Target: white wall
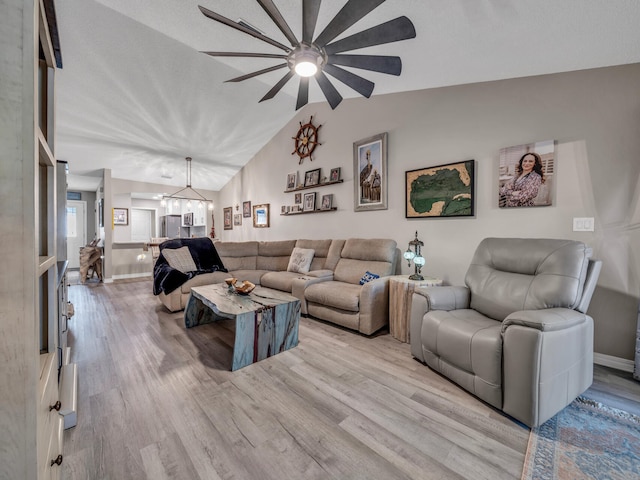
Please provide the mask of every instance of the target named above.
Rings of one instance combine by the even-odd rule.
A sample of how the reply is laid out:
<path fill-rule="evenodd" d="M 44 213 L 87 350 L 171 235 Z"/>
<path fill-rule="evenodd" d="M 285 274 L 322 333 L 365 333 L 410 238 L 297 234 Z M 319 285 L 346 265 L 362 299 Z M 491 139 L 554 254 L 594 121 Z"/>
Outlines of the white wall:
<path fill-rule="evenodd" d="M 596 352 L 623 358 L 633 359 L 637 303 L 640 292 L 640 139 L 640 64 L 442 88 L 345 101 L 333 112 L 326 103 L 308 105 L 222 189 L 216 207 L 216 235 L 226 241 L 307 238 L 383 237 L 395 239 L 403 250 L 416 230 L 425 244 L 426 274 L 444 278 L 448 284 L 461 284 L 475 247 L 486 236 L 567 238 L 584 241 L 594 248 L 595 256 L 605 261 L 592 309 L 596 311 Z M 476 159 L 476 218 L 405 219 L 405 171 L 470 159 Z M 556 140 L 556 166 L 554 201 L 551 207 L 500 209 L 497 204 L 499 150 L 504 147 L 546 140 Z M 383 132 L 388 132 L 388 209 L 383 211 L 353 212 L 353 142 Z M 280 217 L 280 205 L 292 205 L 294 193 L 284 193 L 287 174 L 297 170 L 302 179 L 305 171 L 320 167 L 324 176 L 334 167 L 341 167 L 344 183 L 316 189 L 318 195 L 333 193 L 336 212 Z M 242 201 L 271 204 L 271 228 L 254 229 L 250 218 L 243 218 L 243 226 L 222 230 L 222 207 L 242 205 Z M 300 122 L 307 122 L 310 114 L 321 127 L 313 162 L 306 158 L 301 166 L 293 152 L 293 139 Z M 572 232 L 572 217 L 595 217 L 595 233 Z M 628 301 L 622 309 L 618 296 L 623 295 Z"/>

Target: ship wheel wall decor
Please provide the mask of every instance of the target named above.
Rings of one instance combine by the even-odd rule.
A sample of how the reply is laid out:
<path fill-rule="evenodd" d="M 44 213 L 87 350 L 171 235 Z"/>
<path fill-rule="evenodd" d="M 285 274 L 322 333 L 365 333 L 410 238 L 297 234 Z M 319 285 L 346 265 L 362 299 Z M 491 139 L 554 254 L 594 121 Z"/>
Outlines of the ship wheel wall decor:
<path fill-rule="evenodd" d="M 230 52 L 208 51 L 201 52 L 216 57 L 245 57 L 279 59 L 281 63 L 231 79 L 226 82 L 238 82 L 281 69 L 286 69 L 286 73 L 262 98 L 259 102 L 273 98 L 296 73 L 300 78 L 296 106 L 296 111 L 308 103 L 309 95 L 309 78 L 313 77 L 333 110 L 343 99 L 327 75 L 344 84 L 368 99 L 376 84 L 340 66 L 399 76 L 402 69 L 401 57 L 395 56 L 345 53 L 368 47 L 416 38 L 415 27 L 405 15 L 340 39 L 336 39 L 386 0 L 348 0 L 326 27 L 313 39 L 322 0 L 302 0 L 302 38 L 297 38 L 272 0 L 256 0 L 276 25 L 291 46 L 286 45 L 257 31 L 199 5 L 204 16 L 249 35 L 278 49 L 278 53 Z"/>
<path fill-rule="evenodd" d="M 301 164 L 304 158 L 308 157 L 312 162 L 313 158 L 311 156 L 317 145 L 322 145 L 318 140 L 318 131 L 322 125 L 314 126 L 312 122 L 314 116 L 311 116 L 309 122 L 305 124 L 299 121 L 300 127 L 296 136 L 291 138 L 294 140 L 294 150 L 291 155 L 296 154 L 299 156 L 299 164 Z"/>

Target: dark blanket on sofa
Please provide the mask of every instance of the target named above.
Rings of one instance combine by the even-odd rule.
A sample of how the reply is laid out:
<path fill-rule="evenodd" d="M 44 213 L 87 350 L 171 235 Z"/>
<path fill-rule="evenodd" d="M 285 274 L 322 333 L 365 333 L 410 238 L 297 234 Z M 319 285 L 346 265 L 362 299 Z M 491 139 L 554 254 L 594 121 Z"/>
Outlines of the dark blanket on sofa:
<path fill-rule="evenodd" d="M 218 271 L 227 272 L 218 254 L 212 241 L 207 238 L 178 238 L 165 241 L 160 246 L 160 253 L 155 265 L 153 275 L 153 291 L 154 295 L 158 295 L 162 292 L 167 294 L 178 288 L 190 279 L 200 274 Z M 165 249 L 175 249 L 183 247 L 187 245 L 197 269 L 196 271 L 184 273 L 171 267 L 166 260 L 162 252 Z"/>

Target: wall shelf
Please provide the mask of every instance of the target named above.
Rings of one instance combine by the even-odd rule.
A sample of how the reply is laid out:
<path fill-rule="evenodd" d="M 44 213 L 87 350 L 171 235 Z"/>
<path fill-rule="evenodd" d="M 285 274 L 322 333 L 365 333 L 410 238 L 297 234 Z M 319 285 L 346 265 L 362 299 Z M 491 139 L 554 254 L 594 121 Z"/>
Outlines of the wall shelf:
<path fill-rule="evenodd" d="M 285 190 L 284 193 L 289 193 L 316 188 L 331 185 L 342 183 L 343 183 L 344 180 L 340 179 L 340 180 L 325 182 L 313 185 L 305 186 L 300 186 L 293 189 Z"/>
<path fill-rule="evenodd" d="M 329 209 L 320 209 L 305 211 L 296 212 L 282 213 L 279 215 L 284 216 L 293 216 L 303 214 L 308 214 L 321 213 L 335 211 L 337 210 L 337 207 L 333 207 Z"/>

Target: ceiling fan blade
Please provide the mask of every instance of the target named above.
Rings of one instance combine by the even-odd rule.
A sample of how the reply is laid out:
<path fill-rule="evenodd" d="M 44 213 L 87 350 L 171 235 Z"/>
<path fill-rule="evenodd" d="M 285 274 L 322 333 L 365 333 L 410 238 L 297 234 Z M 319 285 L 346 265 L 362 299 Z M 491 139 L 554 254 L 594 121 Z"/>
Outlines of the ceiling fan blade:
<path fill-rule="evenodd" d="M 368 99 L 371 95 L 375 85 L 374 83 L 350 72 L 333 65 L 327 64 L 323 69 L 327 74 L 331 75 L 362 95 Z"/>
<path fill-rule="evenodd" d="M 416 35 L 415 29 L 411 21 L 407 17 L 402 16 L 345 38 L 324 47 L 327 55 L 378 45 L 414 38 Z"/>
<path fill-rule="evenodd" d="M 284 76 L 280 80 L 259 102 L 259 103 L 263 101 L 268 100 L 274 97 L 291 78 L 295 73 L 291 70 Z"/>
<path fill-rule="evenodd" d="M 294 47 L 299 43 L 289 26 L 272 0 L 257 0 L 260 5 L 278 27 L 290 43 Z"/>
<path fill-rule="evenodd" d="M 312 43 L 313 36 L 321 3 L 321 0 L 303 0 L 303 14 L 302 12 L 303 21 L 302 40 L 308 43 Z"/>
<path fill-rule="evenodd" d="M 394 56 L 357 55 L 330 55 L 327 60 L 328 64 L 339 65 L 368 70 L 397 76 L 401 74 L 402 64 L 400 57 Z"/>
<path fill-rule="evenodd" d="M 283 64 L 270 67 L 251 73 L 225 81 L 225 83 L 232 82 L 238 82 L 255 77 L 256 76 L 274 71 L 288 66 L 288 64 Z"/>
<path fill-rule="evenodd" d="M 223 57 L 249 57 L 266 58 L 285 59 L 288 57 L 285 55 L 273 54 L 255 53 L 233 52 L 222 52 L 206 51 L 202 51 L 202 53 L 212 56 Z"/>
<path fill-rule="evenodd" d="M 211 19 L 231 27 L 242 32 L 250 35 L 285 51 L 289 52 L 292 49 L 252 29 L 246 27 L 212 11 L 202 6 L 198 6 L 201 12 L 206 16 Z"/>
<path fill-rule="evenodd" d="M 332 109 L 334 109 L 339 105 L 342 100 L 342 96 L 340 94 L 334 86 L 322 71 L 319 71 L 315 77 L 318 83 Z"/>
<path fill-rule="evenodd" d="M 386 0 L 349 0 L 344 6 L 319 35 L 314 42 L 317 45 L 321 48 L 330 42 L 358 21 L 376 8 Z"/>
<path fill-rule="evenodd" d="M 296 106 L 296 110 L 298 110 L 304 106 L 308 103 L 309 79 L 309 77 L 301 77 L 300 80 L 298 93 Z"/>

